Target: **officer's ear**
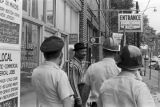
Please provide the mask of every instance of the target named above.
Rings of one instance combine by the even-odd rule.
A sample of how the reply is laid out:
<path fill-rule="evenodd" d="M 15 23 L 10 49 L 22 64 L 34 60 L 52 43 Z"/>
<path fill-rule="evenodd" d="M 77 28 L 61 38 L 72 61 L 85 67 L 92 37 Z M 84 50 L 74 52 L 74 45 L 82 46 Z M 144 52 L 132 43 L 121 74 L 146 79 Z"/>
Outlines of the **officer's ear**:
<path fill-rule="evenodd" d="M 60 57 L 61 60 L 63 57 L 63 52 L 61 52 L 59 57 Z"/>

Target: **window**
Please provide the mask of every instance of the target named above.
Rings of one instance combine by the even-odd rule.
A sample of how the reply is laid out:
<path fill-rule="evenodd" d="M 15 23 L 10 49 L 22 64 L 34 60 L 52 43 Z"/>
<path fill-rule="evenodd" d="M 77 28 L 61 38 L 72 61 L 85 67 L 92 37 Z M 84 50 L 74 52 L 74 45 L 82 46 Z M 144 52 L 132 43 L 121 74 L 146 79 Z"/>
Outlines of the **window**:
<path fill-rule="evenodd" d="M 28 14 L 26 15 L 30 15 L 30 7 L 31 9 L 30 4 L 31 0 L 23 0 L 23 13 Z"/>
<path fill-rule="evenodd" d="M 32 17 L 37 18 L 38 18 L 38 1 L 36 0 L 32 0 Z M 42 0 L 38 0 L 40 1 Z"/>
<path fill-rule="evenodd" d="M 54 20 L 55 16 L 54 17 L 55 9 L 55 0 L 47 0 L 46 5 L 46 22 L 52 24 L 54 24 Z"/>
<path fill-rule="evenodd" d="M 32 91 L 31 82 L 31 77 L 33 69 L 39 65 L 39 37 L 40 39 L 39 34 L 39 26 L 33 24 L 26 21 L 23 21 L 22 30 L 22 37 L 21 54 L 21 94 L 23 95 L 25 93 L 30 91 L 31 89 Z"/>
<path fill-rule="evenodd" d="M 42 21 L 44 21 L 44 6 L 45 8 L 44 4 L 45 5 L 44 1 L 46 0 L 38 0 L 38 19 Z"/>
<path fill-rule="evenodd" d="M 44 14 L 45 0 L 23 0 L 23 13 L 34 18 L 38 19 L 42 21 L 44 21 Z"/>

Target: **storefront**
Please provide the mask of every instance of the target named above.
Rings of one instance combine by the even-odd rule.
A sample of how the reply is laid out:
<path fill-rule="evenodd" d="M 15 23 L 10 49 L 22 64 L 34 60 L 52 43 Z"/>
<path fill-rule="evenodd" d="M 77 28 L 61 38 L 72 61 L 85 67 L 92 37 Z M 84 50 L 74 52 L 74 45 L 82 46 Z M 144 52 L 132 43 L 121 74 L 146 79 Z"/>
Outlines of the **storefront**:
<path fill-rule="evenodd" d="M 31 76 L 34 68 L 38 66 L 40 63 L 44 61 L 43 55 L 42 54 L 39 49 L 40 47 L 40 45 L 45 38 L 52 36 L 58 36 L 57 31 L 57 30 L 55 27 L 55 20 L 56 16 L 55 11 L 56 10 L 55 7 L 56 5 L 55 0 L 23 0 L 23 11 L 22 26 L 21 51 L 21 96 L 22 96 L 28 93 L 33 90 L 31 84 Z M 23 97 L 21 97 L 21 100 L 23 100 Z"/>

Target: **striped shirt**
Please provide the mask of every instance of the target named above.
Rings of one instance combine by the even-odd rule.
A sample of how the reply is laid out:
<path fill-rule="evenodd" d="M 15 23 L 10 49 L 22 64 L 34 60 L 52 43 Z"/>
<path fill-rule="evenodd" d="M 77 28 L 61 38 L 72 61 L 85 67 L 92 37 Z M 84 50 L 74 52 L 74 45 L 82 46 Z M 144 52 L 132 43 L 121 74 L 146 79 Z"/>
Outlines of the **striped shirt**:
<path fill-rule="evenodd" d="M 80 98 L 80 94 L 78 88 L 78 84 L 82 83 L 83 74 L 84 74 L 82 69 L 82 65 L 80 61 L 75 57 L 73 57 L 73 60 L 72 58 L 69 64 L 69 70 L 68 75 L 71 86 L 74 92 L 75 96 L 76 97 Z"/>

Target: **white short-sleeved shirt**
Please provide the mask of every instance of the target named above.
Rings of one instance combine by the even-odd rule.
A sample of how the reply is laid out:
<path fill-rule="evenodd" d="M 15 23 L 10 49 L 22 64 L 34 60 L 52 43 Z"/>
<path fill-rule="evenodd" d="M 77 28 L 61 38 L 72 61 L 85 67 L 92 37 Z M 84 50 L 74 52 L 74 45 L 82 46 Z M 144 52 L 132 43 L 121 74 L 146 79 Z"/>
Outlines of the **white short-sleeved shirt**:
<path fill-rule="evenodd" d="M 121 75 L 122 76 L 118 76 L 105 81 L 102 85 L 100 91 L 99 102 L 100 100 L 100 107 L 155 107 L 155 105 L 154 101 L 146 84 L 139 80 L 137 80 L 135 76 L 130 76 L 132 75 L 127 76 Z"/>
<path fill-rule="evenodd" d="M 52 62 L 47 61 L 45 62 L 35 69 L 34 70 L 32 76 L 32 84 L 36 92 L 39 104 L 43 107 L 62 107 L 63 105 L 62 101 L 69 96 L 74 94 L 71 87 L 67 77 L 66 73 L 59 68 L 59 66 Z"/>
<path fill-rule="evenodd" d="M 92 101 L 97 101 L 99 94 L 99 92 L 101 85 L 105 80 L 117 75 L 119 75 L 117 74 L 121 71 L 119 67 L 117 67 L 115 60 L 112 58 L 104 58 L 103 60 L 93 64 L 88 68 L 85 75 L 84 76 L 84 83 L 85 83 L 90 86 L 91 86 L 91 90 L 90 99 Z"/>

